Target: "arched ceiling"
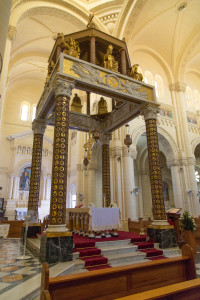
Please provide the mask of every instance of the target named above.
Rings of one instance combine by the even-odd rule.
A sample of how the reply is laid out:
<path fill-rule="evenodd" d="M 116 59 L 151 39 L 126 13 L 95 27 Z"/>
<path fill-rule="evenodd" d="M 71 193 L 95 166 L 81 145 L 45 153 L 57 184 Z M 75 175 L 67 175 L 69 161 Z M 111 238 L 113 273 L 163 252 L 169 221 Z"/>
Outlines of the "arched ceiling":
<path fill-rule="evenodd" d="M 200 0 L 194 0 L 115 0 L 43 0 L 39 1 L 31 0 L 13 0 L 10 24 L 16 27 L 16 35 L 12 45 L 8 77 L 8 85 L 17 79 L 30 78 L 36 78 L 44 83 L 46 78 L 48 58 L 54 43 L 54 39 L 59 31 L 65 34 L 85 29 L 90 13 L 95 14 L 94 21 L 98 28 L 119 38 L 126 38 L 130 56 L 132 61 L 134 61 L 134 54 L 139 51 L 146 51 L 147 48 L 150 53 L 159 53 L 158 62 L 163 61 L 163 65 L 168 66 L 171 80 L 185 80 L 188 74 L 192 74 L 200 79 L 200 20 L 199 16 L 200 8 Z"/>

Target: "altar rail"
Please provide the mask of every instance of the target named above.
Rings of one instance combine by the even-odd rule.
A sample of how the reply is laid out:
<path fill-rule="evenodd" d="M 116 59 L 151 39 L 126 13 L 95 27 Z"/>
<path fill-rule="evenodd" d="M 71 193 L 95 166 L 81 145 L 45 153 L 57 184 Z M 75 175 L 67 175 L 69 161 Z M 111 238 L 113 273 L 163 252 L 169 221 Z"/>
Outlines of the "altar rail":
<path fill-rule="evenodd" d="M 90 209 L 88 208 L 74 208 L 76 209 L 71 208 L 67 208 L 66 210 L 67 214 L 67 226 L 70 231 L 79 233 L 84 232 L 88 234 L 89 234 L 90 213 Z"/>
<path fill-rule="evenodd" d="M 41 287 L 41 300 L 59 300 L 74 299 L 79 300 L 94 299 L 105 300 L 114 299 L 154 289 L 194 279 L 196 278 L 196 273 L 193 254 L 190 245 L 183 245 L 182 250 L 182 256 L 157 260 L 144 263 L 140 263 L 112 268 L 62 276 L 51 278 L 49 278 L 49 273 L 48 264 L 44 263 L 42 268 Z"/>

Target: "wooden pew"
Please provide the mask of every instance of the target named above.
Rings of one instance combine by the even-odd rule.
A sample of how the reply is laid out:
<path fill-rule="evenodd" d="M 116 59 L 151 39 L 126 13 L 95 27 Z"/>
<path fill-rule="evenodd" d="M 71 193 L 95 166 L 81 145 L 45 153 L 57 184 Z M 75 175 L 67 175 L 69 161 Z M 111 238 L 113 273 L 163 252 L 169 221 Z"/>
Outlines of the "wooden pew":
<path fill-rule="evenodd" d="M 144 292 L 129 296 L 116 299 L 117 300 L 169 300 L 199 300 L 200 298 L 200 278 L 195 279 L 185 282 L 179 283 L 156 289 Z"/>
<path fill-rule="evenodd" d="M 112 268 L 76 274 L 61 276 L 53 278 L 49 278 L 48 263 L 43 264 L 41 284 L 41 300 L 57 300 L 74 299 L 78 300 L 85 299 L 114 299 L 166 286 L 194 279 L 196 278 L 194 259 L 190 245 L 183 245 L 182 250 L 182 256 L 151 261 L 144 263 L 140 263 Z"/>

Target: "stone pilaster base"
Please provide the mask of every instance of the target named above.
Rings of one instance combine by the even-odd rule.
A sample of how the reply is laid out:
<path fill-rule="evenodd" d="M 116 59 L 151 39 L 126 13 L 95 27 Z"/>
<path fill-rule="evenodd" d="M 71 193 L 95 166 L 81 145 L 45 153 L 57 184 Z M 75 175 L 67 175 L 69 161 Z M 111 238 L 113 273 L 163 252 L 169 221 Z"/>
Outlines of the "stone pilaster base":
<path fill-rule="evenodd" d="M 54 263 L 70 261 L 73 259 L 73 237 L 71 232 L 63 232 L 59 233 L 59 232 L 48 233 L 44 232 L 41 237 L 40 252 L 40 258 L 42 262 Z"/>
<path fill-rule="evenodd" d="M 159 247 L 162 249 L 169 248 L 177 247 L 177 242 L 176 233 L 174 229 L 174 226 L 155 226 L 149 225 L 147 229 L 147 235 L 157 243 L 159 243 Z"/>

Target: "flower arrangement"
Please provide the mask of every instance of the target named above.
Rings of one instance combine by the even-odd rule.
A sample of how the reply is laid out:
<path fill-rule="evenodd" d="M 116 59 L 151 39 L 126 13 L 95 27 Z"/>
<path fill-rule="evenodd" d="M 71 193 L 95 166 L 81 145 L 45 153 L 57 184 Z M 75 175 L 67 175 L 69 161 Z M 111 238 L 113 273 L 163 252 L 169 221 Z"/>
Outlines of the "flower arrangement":
<path fill-rule="evenodd" d="M 181 220 L 180 218 L 181 222 L 181 226 L 183 229 L 184 230 L 188 230 L 195 231 L 197 226 L 195 223 L 194 219 L 190 216 L 188 211 L 186 209 L 183 214 Z"/>

